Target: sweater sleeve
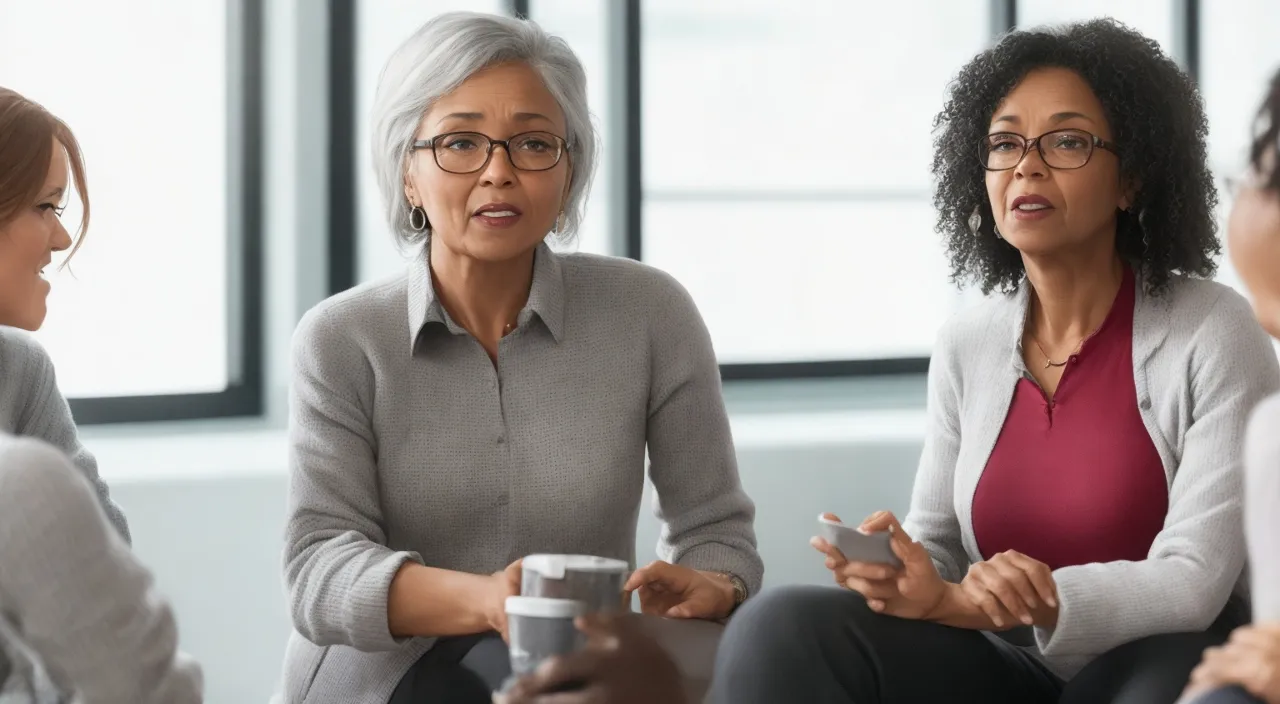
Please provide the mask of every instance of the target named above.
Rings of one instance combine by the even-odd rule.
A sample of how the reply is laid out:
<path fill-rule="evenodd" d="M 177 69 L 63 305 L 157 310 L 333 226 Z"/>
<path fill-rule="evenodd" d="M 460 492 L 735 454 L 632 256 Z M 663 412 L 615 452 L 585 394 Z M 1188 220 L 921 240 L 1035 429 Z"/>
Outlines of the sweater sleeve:
<path fill-rule="evenodd" d="M 731 573 L 742 579 L 751 593 L 759 592 L 763 576 L 763 563 L 757 551 L 753 522 L 756 508 L 741 486 L 729 423 L 723 399 L 719 369 L 708 330 L 687 291 L 669 275 L 659 274 L 656 310 L 650 332 L 651 389 L 648 407 L 647 438 L 650 461 L 649 472 L 657 493 L 655 511 L 662 524 L 658 553 L 669 561 L 700 570 Z"/>
<path fill-rule="evenodd" d="M 175 618 L 169 605 L 155 592 L 152 577 L 109 525 L 87 482 L 57 450 L 42 442 L 27 438 L 0 440 L 0 578 L 0 600 L 13 615 L 22 639 L 33 649 L 62 689 L 80 694 L 76 701 L 151 704 L 196 704 L 202 700 L 203 674 L 193 660 L 179 652 Z"/>
<path fill-rule="evenodd" d="M 1053 573 L 1059 595 L 1059 620 L 1054 630 L 1036 628 L 1037 643 L 1049 662 L 1096 656 L 1126 642 L 1154 634 L 1185 631 L 1201 631 L 1209 627 L 1223 609 L 1244 567 L 1245 555 L 1242 521 L 1242 451 L 1247 415 L 1261 399 L 1280 388 L 1280 372 L 1274 350 L 1242 298 L 1226 291 L 1210 310 L 1192 341 L 1190 366 L 1191 418 L 1183 438 L 1180 461 L 1172 479 L 1167 517 L 1145 560 L 1087 564 L 1060 568 Z"/>
<path fill-rule="evenodd" d="M 11 377 L 6 370 L 6 378 L 20 378 L 25 390 L 18 401 L 23 407 L 14 432 L 19 435 L 38 438 L 47 442 L 67 455 L 92 486 L 104 513 L 126 544 L 132 540 L 123 510 L 111 498 L 108 484 L 100 477 L 96 459 L 80 442 L 77 429 L 68 403 L 58 388 L 54 366 L 48 354 L 37 341 L 26 335 L 19 336 L 8 331 L 3 340 L 6 363 L 13 369 Z"/>
<path fill-rule="evenodd" d="M 903 528 L 910 537 L 924 546 L 932 558 L 942 578 L 951 582 L 958 582 L 965 576 L 969 563 L 963 544 L 961 527 L 955 508 L 954 476 L 960 449 L 959 390 L 960 384 L 955 336 L 957 322 L 945 325 L 938 336 L 928 370 L 925 438 L 921 458 L 916 475 L 908 514 L 903 522 Z"/>
<path fill-rule="evenodd" d="M 1246 438 L 1244 463 L 1245 469 L 1245 526 L 1252 585 L 1253 614 L 1256 621 L 1280 621 L 1280 510 L 1280 441 L 1280 394 L 1264 401 L 1253 413 Z"/>
<path fill-rule="evenodd" d="M 374 381 L 373 371 L 360 347 L 331 323 L 321 308 L 304 315 L 294 338 L 289 442 L 290 468 L 284 564 L 293 624 L 300 634 L 317 645 L 343 644 L 365 651 L 392 650 L 405 640 L 392 637 L 388 620 L 388 595 L 391 581 L 406 560 L 423 561 L 417 554 L 387 548 L 380 500 L 375 437 L 370 414 Z"/>

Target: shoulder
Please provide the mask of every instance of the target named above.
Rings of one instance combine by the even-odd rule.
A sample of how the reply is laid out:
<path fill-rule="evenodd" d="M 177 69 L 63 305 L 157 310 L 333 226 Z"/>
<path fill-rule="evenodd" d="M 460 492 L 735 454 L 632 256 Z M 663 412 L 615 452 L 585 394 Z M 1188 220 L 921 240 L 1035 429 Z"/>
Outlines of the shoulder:
<path fill-rule="evenodd" d="M 294 347 L 309 345 L 321 345 L 326 346 L 373 341 L 396 334 L 407 346 L 408 332 L 406 273 L 392 277 L 363 284 L 332 296 L 315 305 L 301 317 L 294 332 Z"/>
<path fill-rule="evenodd" d="M 944 361 L 957 372 L 963 363 L 973 360 L 988 362 L 1014 344 L 1013 336 L 1019 318 L 1025 311 L 1022 292 L 991 294 L 951 316 L 938 331 L 931 359 Z"/>
<path fill-rule="evenodd" d="M 45 441 L 30 437 L 0 435 L 0 467 L 5 468 L 0 474 L 0 495 L 29 498 L 38 494 L 59 493 L 71 489 L 87 489 L 87 483 L 63 453 Z"/>
<path fill-rule="evenodd" d="M 6 370 L 5 374 L 27 372 L 31 369 L 52 369 L 52 362 L 45 348 L 27 331 L 0 325 L 0 361 Z"/>
<path fill-rule="evenodd" d="M 655 314 L 696 311 L 691 295 L 685 287 L 672 275 L 655 267 L 628 258 L 579 253 L 556 254 L 560 261 L 564 284 L 568 298 L 579 306 L 607 316 L 651 316 Z"/>
<path fill-rule="evenodd" d="M 1276 366 L 1275 354 L 1269 337 L 1257 322 L 1249 302 L 1235 290 L 1221 283 L 1188 277 L 1178 276 L 1172 279 L 1167 290 L 1154 299 L 1154 304 L 1165 307 L 1168 341 L 1170 350 L 1187 350 L 1200 367 L 1207 363 L 1266 370 Z"/>

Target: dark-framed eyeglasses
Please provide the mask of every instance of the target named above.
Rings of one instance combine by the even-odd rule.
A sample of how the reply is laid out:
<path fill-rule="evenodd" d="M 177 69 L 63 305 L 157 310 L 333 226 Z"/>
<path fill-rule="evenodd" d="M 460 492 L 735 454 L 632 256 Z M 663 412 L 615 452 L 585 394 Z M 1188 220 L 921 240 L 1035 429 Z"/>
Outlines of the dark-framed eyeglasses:
<path fill-rule="evenodd" d="M 505 140 L 494 139 L 477 132 L 453 132 L 437 135 L 429 139 L 414 141 L 411 146 L 411 150 L 431 149 L 437 164 L 444 171 L 457 174 L 474 173 L 486 167 L 495 146 L 502 146 L 513 168 L 525 171 L 546 171 L 557 165 L 568 147 L 565 139 L 549 132 L 535 131 L 515 135 Z"/>
<path fill-rule="evenodd" d="M 1017 167 L 1033 147 L 1037 149 L 1045 165 L 1051 168 L 1065 170 L 1081 168 L 1089 162 L 1096 147 L 1119 155 L 1115 143 L 1104 140 L 1086 131 L 1077 129 L 1064 129 L 1044 133 L 1038 137 L 1028 138 L 1015 133 L 1005 132 L 986 135 L 978 143 L 978 158 L 984 169 L 991 171 L 1007 170 Z"/>

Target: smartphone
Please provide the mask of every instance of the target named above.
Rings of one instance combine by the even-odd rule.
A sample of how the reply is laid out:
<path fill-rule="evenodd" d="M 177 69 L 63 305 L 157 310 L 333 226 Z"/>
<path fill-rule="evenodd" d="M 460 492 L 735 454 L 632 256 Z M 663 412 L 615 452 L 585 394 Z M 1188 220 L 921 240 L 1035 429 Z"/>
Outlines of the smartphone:
<path fill-rule="evenodd" d="M 899 567 L 903 564 L 890 547 L 891 535 L 887 532 L 866 534 L 837 521 L 832 521 L 819 514 L 820 535 L 830 544 L 834 546 L 850 561 L 883 564 Z"/>

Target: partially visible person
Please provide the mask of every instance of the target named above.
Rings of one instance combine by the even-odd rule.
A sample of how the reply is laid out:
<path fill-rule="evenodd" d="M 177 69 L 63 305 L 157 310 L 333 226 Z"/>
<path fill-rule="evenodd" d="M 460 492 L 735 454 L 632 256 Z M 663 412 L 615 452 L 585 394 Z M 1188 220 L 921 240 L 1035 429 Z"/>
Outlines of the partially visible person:
<path fill-rule="evenodd" d="M 48 359 L 31 339 L 0 326 L 0 365 L 5 381 L 0 393 L 6 427 L 42 437 L 19 437 L 0 432 L 0 701 L 42 704 L 85 703 L 196 704 L 202 700 L 201 668 L 177 650 L 177 634 L 172 609 L 155 591 L 152 577 L 130 552 L 123 518 L 107 498 L 105 486 L 97 479 L 92 459 L 79 446 L 66 404 L 55 388 Z M 39 276 L 54 254 L 72 247 L 72 241 L 59 219 L 71 172 L 87 214 L 88 206 L 82 158 L 70 130 L 41 107 L 13 92 L 0 88 L 0 325 L 35 330 L 43 321 L 49 284 Z M 71 452 L 81 464 L 75 466 L 63 452 Z"/>
<path fill-rule="evenodd" d="M 977 282 L 989 298 L 948 323 L 940 333 L 929 369 L 926 438 L 906 521 L 881 511 L 860 524 L 865 533 L 887 532 L 902 566 L 851 562 L 820 538 L 814 541 L 840 588 L 783 588 L 753 598 L 730 622 L 719 651 L 712 701 L 735 704 L 778 701 L 849 702 L 981 701 L 990 704 L 1165 704 L 1178 698 L 1201 653 L 1247 620 L 1248 598 L 1241 516 L 1241 456 L 1247 416 L 1256 403 L 1280 389 L 1280 364 L 1242 296 L 1211 280 L 1220 248 L 1213 215 L 1217 198 L 1206 156 L 1207 119 L 1195 84 L 1155 42 L 1111 20 L 1098 20 L 1056 28 L 1011 32 L 960 70 L 936 124 L 935 203 L 956 279 Z"/>
<path fill-rule="evenodd" d="M 1280 704 L 1280 396 L 1273 396 L 1259 404 L 1252 415 L 1245 443 L 1245 527 L 1252 581 L 1253 623 L 1236 630 L 1225 645 L 1207 650 L 1201 663 L 1192 673 L 1188 696 L 1204 692 L 1195 704 Z M 1257 130 L 1250 152 L 1250 172 L 1236 195 L 1228 224 L 1229 251 L 1235 267 L 1252 298 L 1256 316 L 1272 337 L 1280 339 L 1280 72 L 1276 73 L 1258 115 Z"/>
<path fill-rule="evenodd" d="M 0 389 L 0 432 L 43 439 L 66 453 L 94 487 L 105 514 L 126 543 L 131 540 L 125 515 L 110 497 L 108 486 L 99 476 L 96 460 L 81 444 L 68 403 L 58 389 L 53 364 L 42 346 L 24 331 L 34 331 L 44 323 L 49 283 L 42 276 L 56 254 L 70 249 L 68 260 L 78 247 L 89 224 L 90 209 L 85 184 L 84 161 L 77 141 L 68 126 L 41 106 L 11 90 L 0 88 L 0 321 L 0 370 L 4 371 Z M 68 167 L 82 204 L 82 219 L 74 239 L 60 221 L 64 200 L 69 194 Z"/>
<path fill-rule="evenodd" d="M 534 673 L 521 679 L 506 692 L 494 697 L 495 704 L 689 704 L 679 670 L 665 649 L 645 631 L 637 614 L 592 614 L 578 620 L 579 629 L 587 636 L 587 646 L 569 655 L 547 660 Z"/>
<path fill-rule="evenodd" d="M 656 490 L 655 511 L 662 524 L 655 562 L 636 570 L 624 587 L 638 594 L 643 612 L 674 618 L 717 620 L 726 617 L 761 583 L 763 572 L 753 529 L 754 505 L 741 486 L 711 337 L 689 293 L 668 274 L 631 260 L 554 251 L 547 240 L 570 241 L 581 219 L 598 144 L 588 111 L 585 70 L 568 45 L 530 21 L 473 13 L 448 13 L 429 21 L 394 51 L 378 81 L 372 120 L 374 162 L 386 221 L 410 257 L 404 273 L 333 296 L 305 315 L 294 336 L 290 434 L 290 483 L 284 566 L 294 628 L 285 661 L 284 697 L 316 704 L 398 704 L 434 700 L 486 702 L 509 671 L 504 603 L 520 586 L 520 557 L 537 552 L 592 554 L 635 563 L 636 523 L 647 475 Z"/>

